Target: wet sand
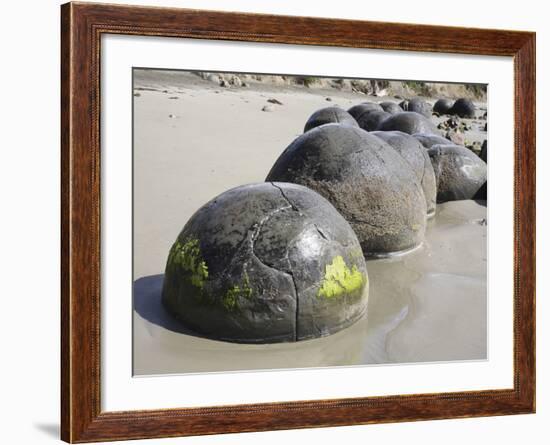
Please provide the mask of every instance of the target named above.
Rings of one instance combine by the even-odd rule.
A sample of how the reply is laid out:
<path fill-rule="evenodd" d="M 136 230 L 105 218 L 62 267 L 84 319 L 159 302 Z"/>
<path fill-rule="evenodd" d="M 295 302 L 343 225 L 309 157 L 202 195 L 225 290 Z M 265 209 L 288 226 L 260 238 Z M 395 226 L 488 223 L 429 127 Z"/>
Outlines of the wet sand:
<path fill-rule="evenodd" d="M 187 74 L 179 83 L 165 77 L 154 83 L 151 79 L 135 85 L 134 109 L 134 375 L 262 369 L 486 359 L 486 206 L 472 201 L 451 202 L 438 206 L 436 217 L 429 221 L 425 244 L 410 254 L 393 259 L 368 261 L 370 290 L 367 316 L 351 327 L 329 337 L 292 344 L 254 345 L 235 344 L 200 338 L 186 331 L 166 314 L 160 303 L 160 290 L 168 250 L 189 217 L 203 204 L 218 194 L 234 186 L 262 181 L 278 156 L 295 137 L 302 133 L 304 123 L 312 112 L 324 106 L 339 105 L 345 108 L 366 100 L 389 100 L 385 98 L 371 98 L 359 93 L 313 90 L 232 88 L 227 90 Z M 267 103 L 268 98 L 277 98 L 283 105 Z M 273 111 L 261 111 L 268 104 Z"/>

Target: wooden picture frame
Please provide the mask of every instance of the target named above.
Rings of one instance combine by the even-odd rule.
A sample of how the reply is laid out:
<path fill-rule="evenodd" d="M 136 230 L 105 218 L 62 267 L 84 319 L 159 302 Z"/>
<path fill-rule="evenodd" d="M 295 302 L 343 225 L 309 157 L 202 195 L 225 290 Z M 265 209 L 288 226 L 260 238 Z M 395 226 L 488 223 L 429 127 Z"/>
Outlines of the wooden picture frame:
<path fill-rule="evenodd" d="M 61 149 L 61 222 L 62 241 L 61 248 L 61 438 L 68 442 L 85 442 L 330 426 L 527 413 L 535 412 L 535 34 L 528 32 L 461 28 L 328 19 L 83 3 L 68 3 L 61 7 Z M 159 36 L 346 47 L 485 55 L 510 56 L 514 59 L 515 80 L 514 311 L 514 389 L 322 400 L 123 412 L 102 412 L 100 400 L 100 230 L 100 39 L 103 34 Z"/>

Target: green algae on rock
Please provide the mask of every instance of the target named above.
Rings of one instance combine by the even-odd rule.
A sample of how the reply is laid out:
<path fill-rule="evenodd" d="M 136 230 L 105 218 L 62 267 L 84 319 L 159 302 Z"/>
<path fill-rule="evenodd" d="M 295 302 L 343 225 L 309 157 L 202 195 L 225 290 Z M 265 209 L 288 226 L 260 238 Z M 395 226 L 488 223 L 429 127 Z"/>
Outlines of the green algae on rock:
<path fill-rule="evenodd" d="M 245 276 L 243 281 L 241 285 L 234 285 L 229 288 L 222 299 L 222 304 L 229 310 L 237 309 L 239 298 L 251 298 L 253 293 L 252 291 L 247 273 L 245 271 Z"/>
<path fill-rule="evenodd" d="M 175 268 L 179 267 L 184 273 L 188 274 L 191 284 L 200 289 L 204 287 L 205 280 L 208 278 L 208 268 L 205 262 L 201 257 L 199 243 L 198 239 L 189 239 L 182 243 L 178 238 L 170 250 L 170 251 L 167 263 L 167 267 Z"/>

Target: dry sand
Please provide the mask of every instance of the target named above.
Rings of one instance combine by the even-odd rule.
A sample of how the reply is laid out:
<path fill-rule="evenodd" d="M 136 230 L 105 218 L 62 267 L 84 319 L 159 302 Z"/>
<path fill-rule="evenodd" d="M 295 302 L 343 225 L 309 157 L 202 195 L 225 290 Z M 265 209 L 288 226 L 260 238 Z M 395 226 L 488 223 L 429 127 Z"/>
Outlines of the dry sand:
<path fill-rule="evenodd" d="M 421 248 L 405 256 L 388 260 L 372 260 L 367 263 L 371 284 L 367 317 L 349 328 L 329 337 L 292 344 L 260 345 L 241 345 L 200 338 L 184 330 L 166 314 L 160 304 L 160 292 L 167 253 L 179 232 L 191 215 L 207 201 L 231 187 L 263 180 L 277 157 L 295 137 L 302 133 L 304 123 L 312 112 L 324 106 L 339 105 L 345 108 L 366 100 L 389 100 L 385 98 L 372 98 L 358 93 L 263 86 L 225 89 L 190 74 L 146 72 L 136 78 L 134 104 L 134 369 L 135 375 L 298 367 L 486 359 L 486 207 L 473 201 L 452 202 L 438 206 L 436 218 L 430 220 L 425 243 Z M 484 137 L 483 132 L 473 132 L 471 139 Z M 283 105 L 267 103 L 270 98 L 278 99 Z M 266 104 L 273 111 L 261 111 Z"/>

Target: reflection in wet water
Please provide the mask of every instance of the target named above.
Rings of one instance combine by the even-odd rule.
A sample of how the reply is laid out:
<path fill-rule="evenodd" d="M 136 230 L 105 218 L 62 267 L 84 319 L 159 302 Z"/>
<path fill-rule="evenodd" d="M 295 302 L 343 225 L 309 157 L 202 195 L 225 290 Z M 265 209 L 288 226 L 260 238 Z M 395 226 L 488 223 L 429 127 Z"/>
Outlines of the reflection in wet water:
<path fill-rule="evenodd" d="M 396 258 L 371 260 L 367 262 L 370 281 L 369 301 L 367 315 L 350 327 L 328 337 L 294 343 L 263 345 L 245 345 L 217 341 L 200 337 L 185 329 L 166 312 L 160 303 L 163 275 L 156 275 L 140 278 L 134 282 L 134 375 L 286 368 L 317 367 L 448 360 L 486 359 L 486 207 L 473 201 L 460 201 L 439 205 L 434 219 L 429 220 L 426 241 L 420 249 Z"/>

